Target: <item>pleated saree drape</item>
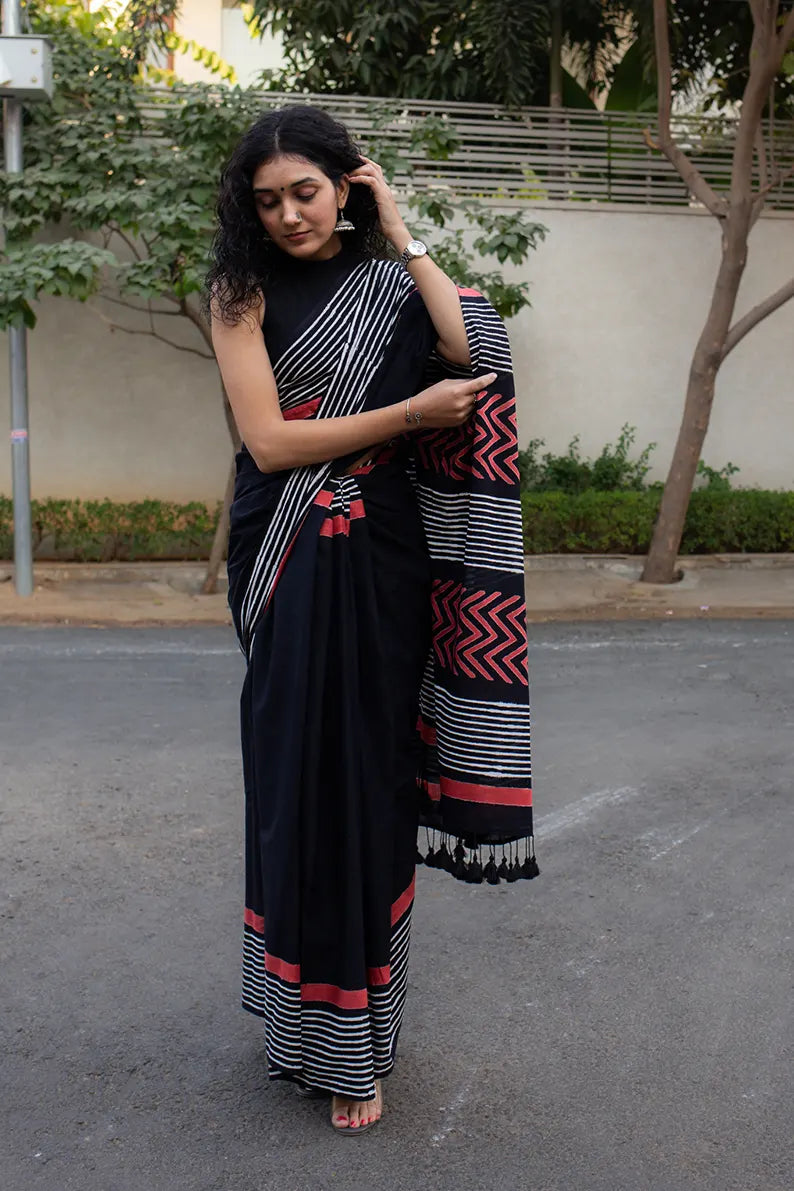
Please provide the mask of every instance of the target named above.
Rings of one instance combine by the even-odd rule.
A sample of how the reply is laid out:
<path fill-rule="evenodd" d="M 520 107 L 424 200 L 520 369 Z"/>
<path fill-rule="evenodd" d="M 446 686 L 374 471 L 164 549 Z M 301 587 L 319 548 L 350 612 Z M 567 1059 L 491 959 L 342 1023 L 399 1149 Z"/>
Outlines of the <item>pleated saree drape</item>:
<path fill-rule="evenodd" d="M 374 1096 L 374 1081 L 391 1071 L 403 1014 L 419 820 L 429 834 L 426 862 L 468 881 L 535 876 L 529 772 L 529 719 L 520 514 L 510 355 L 502 324 L 481 295 L 463 290 L 461 300 L 475 374 L 496 370 L 499 380 L 480 396 L 472 422 L 455 431 L 420 431 L 396 438 L 350 476 L 332 462 L 264 476 L 244 450 L 239 457 L 229 550 L 230 607 L 248 666 L 240 706 L 247 816 L 243 1005 L 264 1018 L 269 1074 L 365 1100 Z M 338 417 L 378 405 L 377 376 L 407 303 L 418 298 L 410 276 L 394 262 L 365 260 L 354 266 L 333 295 L 301 325 L 273 368 L 285 417 Z M 435 356 L 428 361 L 428 381 L 450 368 Z"/>

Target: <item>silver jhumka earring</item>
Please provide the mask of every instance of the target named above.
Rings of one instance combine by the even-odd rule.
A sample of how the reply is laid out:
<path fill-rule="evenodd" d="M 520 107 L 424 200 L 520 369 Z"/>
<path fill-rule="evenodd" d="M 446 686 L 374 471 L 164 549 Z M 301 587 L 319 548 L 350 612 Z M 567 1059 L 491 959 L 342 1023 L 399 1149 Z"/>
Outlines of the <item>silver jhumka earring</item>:
<path fill-rule="evenodd" d="M 344 211 L 342 208 L 338 208 L 338 218 L 337 223 L 334 229 L 335 232 L 345 232 L 355 230 L 355 225 L 349 220 L 344 217 Z"/>

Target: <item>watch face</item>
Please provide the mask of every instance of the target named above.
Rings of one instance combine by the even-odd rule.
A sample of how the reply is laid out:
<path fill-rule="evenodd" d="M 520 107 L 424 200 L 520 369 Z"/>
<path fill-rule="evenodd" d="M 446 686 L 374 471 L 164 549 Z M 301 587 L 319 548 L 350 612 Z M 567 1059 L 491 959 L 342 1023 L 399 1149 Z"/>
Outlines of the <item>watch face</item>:
<path fill-rule="evenodd" d="M 413 240 L 409 242 L 406 250 L 413 256 L 421 256 L 427 253 L 427 248 L 425 244 L 417 240 Z"/>

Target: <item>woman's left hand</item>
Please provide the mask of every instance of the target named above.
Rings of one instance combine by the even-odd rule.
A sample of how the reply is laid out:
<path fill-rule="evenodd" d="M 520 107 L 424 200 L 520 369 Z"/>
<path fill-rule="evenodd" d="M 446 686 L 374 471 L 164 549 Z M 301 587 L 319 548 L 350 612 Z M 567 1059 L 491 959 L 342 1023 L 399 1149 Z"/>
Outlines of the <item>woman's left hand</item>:
<path fill-rule="evenodd" d="M 383 233 L 398 251 L 402 251 L 411 237 L 397 207 L 396 202 L 379 164 L 361 154 L 363 165 L 347 175 L 351 184 L 368 186 L 377 202 L 380 225 Z"/>

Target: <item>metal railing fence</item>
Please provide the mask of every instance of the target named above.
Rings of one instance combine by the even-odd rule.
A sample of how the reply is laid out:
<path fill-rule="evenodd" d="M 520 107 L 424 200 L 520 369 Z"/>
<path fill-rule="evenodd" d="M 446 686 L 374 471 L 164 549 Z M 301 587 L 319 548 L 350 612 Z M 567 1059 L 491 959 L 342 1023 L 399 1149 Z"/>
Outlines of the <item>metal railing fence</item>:
<path fill-rule="evenodd" d="M 641 207 L 697 206 L 676 171 L 653 145 L 658 134 L 655 114 L 607 113 L 573 109 L 526 108 L 507 111 L 494 105 L 379 99 L 342 95 L 296 95 L 262 91 L 262 108 L 297 102 L 317 104 L 344 121 L 363 146 L 375 145 L 410 167 L 398 166 L 394 181 L 400 187 L 444 187 L 454 196 L 517 201 L 630 204 Z M 674 118 L 676 138 L 717 192 L 729 189 L 735 120 L 728 117 L 683 116 Z M 772 128 L 766 123 L 767 144 L 773 147 L 772 160 L 784 170 L 794 165 L 794 121 L 779 121 Z M 417 129 L 430 117 L 441 148 L 450 137 L 448 157 L 430 160 L 424 148 L 416 146 Z M 181 102 L 180 92 L 153 89 L 152 100 L 143 106 L 153 128 L 169 106 Z M 794 212 L 794 180 L 791 176 L 768 196 L 769 209 Z M 219 103 L 224 91 L 217 89 Z"/>

